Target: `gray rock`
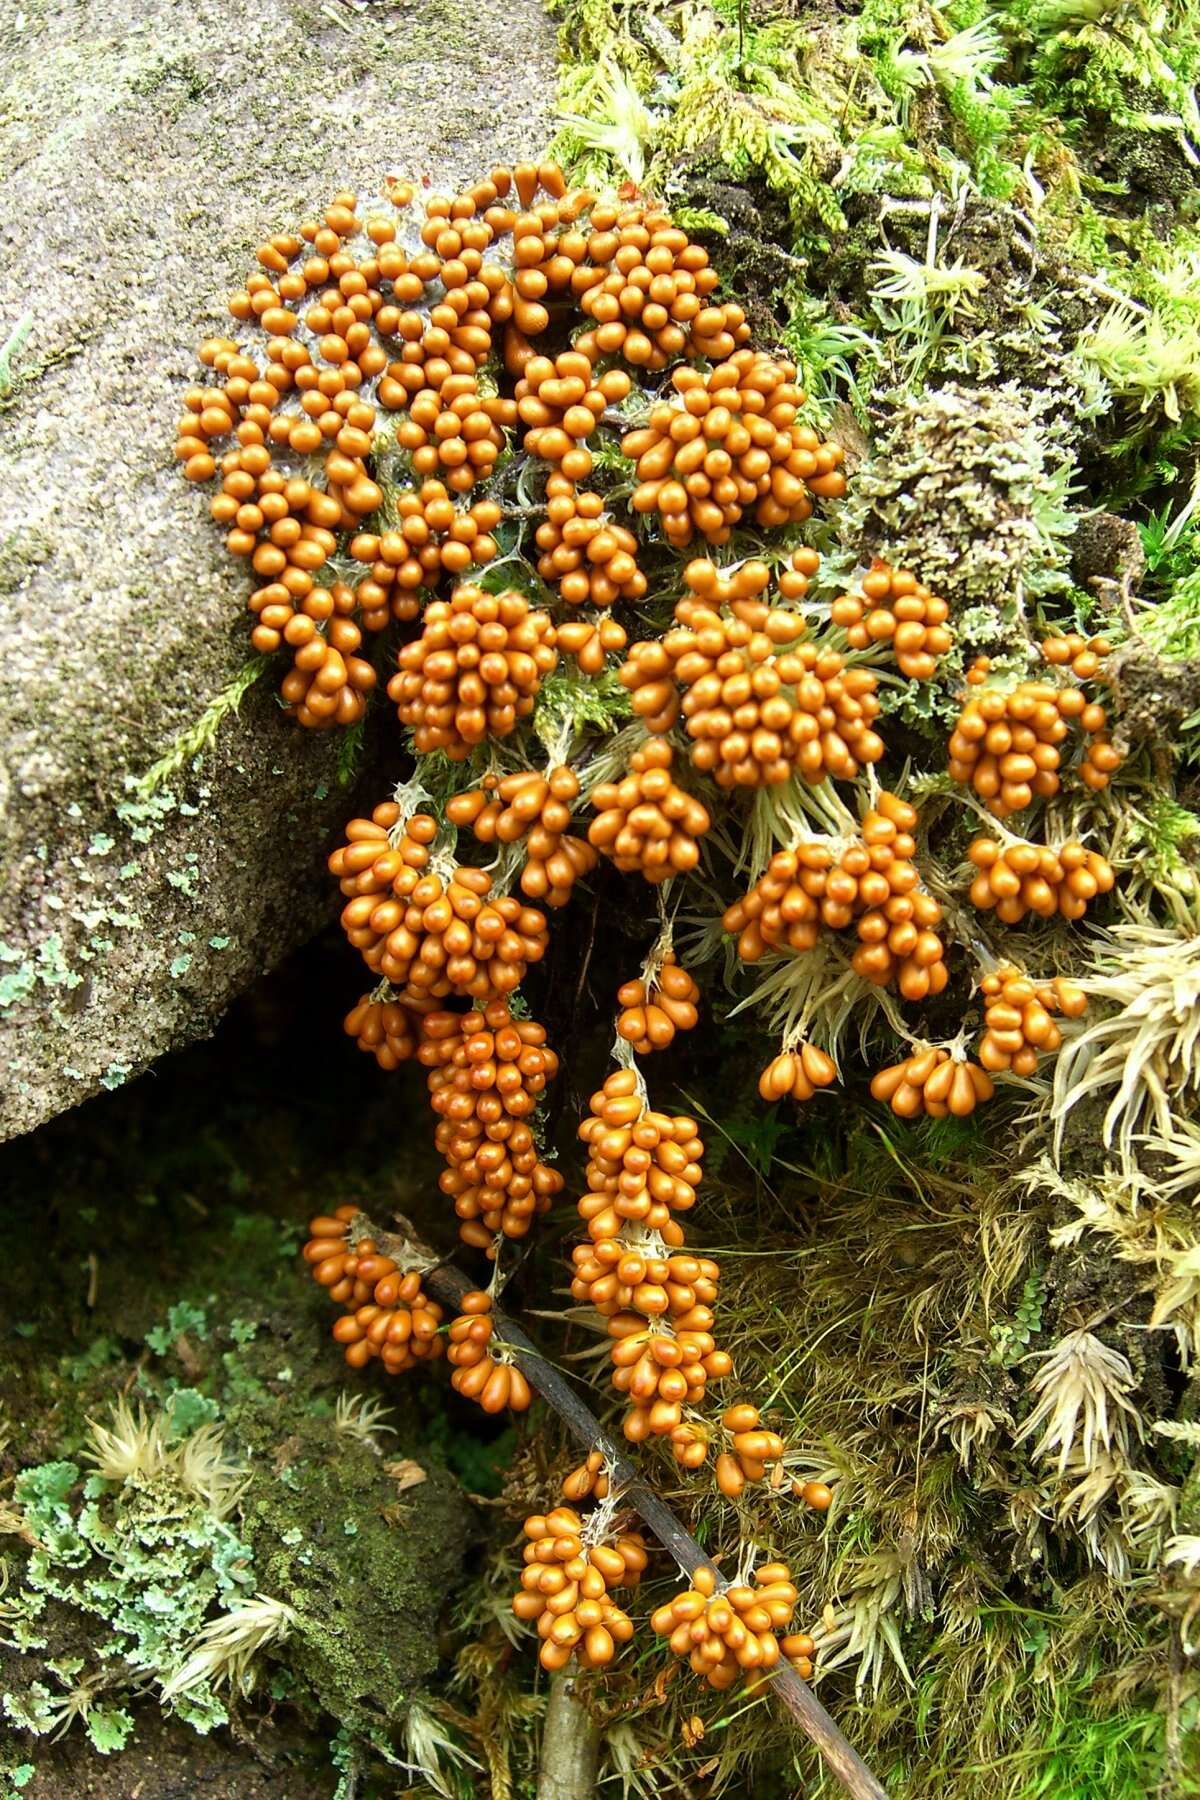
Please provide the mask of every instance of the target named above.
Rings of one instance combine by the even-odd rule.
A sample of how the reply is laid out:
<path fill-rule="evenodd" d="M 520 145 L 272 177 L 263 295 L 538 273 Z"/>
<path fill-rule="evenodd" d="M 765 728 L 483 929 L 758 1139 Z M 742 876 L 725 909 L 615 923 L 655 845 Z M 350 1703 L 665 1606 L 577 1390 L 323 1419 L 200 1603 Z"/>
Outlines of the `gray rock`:
<path fill-rule="evenodd" d="M 182 481 L 172 458 L 173 430 L 201 336 L 227 325 L 221 302 L 251 269 L 254 245 L 273 230 L 289 229 L 342 186 L 371 195 L 390 171 L 452 183 L 546 143 L 554 78 L 554 33 L 536 0 L 371 1 L 265 0 L 245 9 L 217 0 L 101 0 L 83 10 L 65 0 L 20 0 L 5 26 L 6 80 L 0 102 L 0 344 L 15 346 L 0 379 L 0 602 L 5 622 L 0 694 L 0 1137 L 22 1132 L 212 1027 L 235 994 L 307 936 L 331 906 L 322 860 L 350 803 L 338 779 L 339 738 L 296 730 L 279 713 L 270 676 L 256 683 L 204 747 L 144 799 L 130 786 L 207 716 L 249 663 L 246 567 L 226 554 L 202 494 Z"/>

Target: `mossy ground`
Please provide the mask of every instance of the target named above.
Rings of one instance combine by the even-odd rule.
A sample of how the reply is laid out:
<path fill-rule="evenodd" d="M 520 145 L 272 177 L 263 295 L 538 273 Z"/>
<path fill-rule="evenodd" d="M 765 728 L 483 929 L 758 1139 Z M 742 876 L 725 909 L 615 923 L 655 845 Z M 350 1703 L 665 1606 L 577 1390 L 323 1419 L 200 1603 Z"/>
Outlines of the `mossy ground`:
<path fill-rule="evenodd" d="M 298 1615 L 285 1652 L 264 1677 L 261 1696 L 235 1710 L 233 1730 L 201 1743 L 185 1725 L 156 1721 L 154 1703 L 134 1704 L 136 1739 L 115 1761 L 121 1794 L 177 1765 L 219 1794 L 331 1792 L 328 1742 L 339 1725 L 361 1742 L 389 1734 L 412 1700 L 436 1682 L 451 1594 L 482 1527 L 465 1495 L 495 1486 L 491 1433 L 433 1383 L 371 1383 L 388 1408 L 374 1449 L 335 1430 L 335 1403 L 352 1383 L 329 1333 L 329 1307 L 301 1273 L 297 1253 L 307 1215 L 352 1196 L 383 1211 L 427 1212 L 431 1173 L 422 1134 L 407 1132 L 390 1095 L 336 1039 L 339 999 L 321 982 L 319 953 L 297 983 L 286 976 L 256 992 L 212 1042 L 167 1061 L 147 1080 L 93 1103 L 3 1153 L 8 1245 L 0 1287 L 6 1330 L 0 1401 L 6 1472 L 86 1454 L 89 1419 L 105 1420 L 122 1396 L 156 1414 L 182 1389 L 189 1414 L 221 1424 L 227 1446 L 252 1475 L 237 1514 L 239 1534 L 253 1552 L 256 1589 L 286 1601 Z M 105 1626 L 53 1601 L 38 1629 L 48 1639 L 42 1650 L 0 1652 L 0 1690 L 23 1696 L 51 1662 L 81 1655 L 93 1670 L 106 1642 Z M 70 1771 L 93 1759 L 96 1794 L 107 1794 L 105 1764 L 78 1731 L 58 1743 L 29 1738 L 7 1725 L 0 1765 L 34 1764 L 33 1800 L 62 1792 Z M 9 1599 L 21 1589 L 24 1546 L 8 1537 Z M 399 1490 L 386 1465 L 413 1460 L 425 1479 Z"/>

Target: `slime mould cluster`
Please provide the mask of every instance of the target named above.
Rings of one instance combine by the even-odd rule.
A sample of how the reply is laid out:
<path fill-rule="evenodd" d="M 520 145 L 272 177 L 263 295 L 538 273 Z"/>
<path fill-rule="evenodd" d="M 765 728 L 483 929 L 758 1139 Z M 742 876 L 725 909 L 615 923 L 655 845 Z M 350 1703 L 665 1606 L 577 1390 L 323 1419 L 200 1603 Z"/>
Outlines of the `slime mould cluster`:
<path fill-rule="evenodd" d="M 176 452 L 189 481 L 217 484 L 210 511 L 253 570 L 254 647 L 291 656 L 281 699 L 299 727 L 324 730 L 358 721 L 378 676 L 366 639 L 404 628 L 387 693 L 416 753 L 416 776 L 348 829 L 329 866 L 343 893 L 342 927 L 375 981 L 345 1019 L 346 1032 L 386 1070 L 411 1060 L 425 1067 L 446 1193 L 465 1243 L 496 1261 L 505 1241 L 523 1239 L 565 1184 L 539 1141 L 538 1107 L 559 1059 L 515 990 L 548 947 L 548 920 L 605 859 L 659 889 L 701 870 L 741 965 L 764 965 L 787 1026 L 759 1081 L 764 1100 L 808 1103 L 838 1080 L 838 1036 L 848 1013 L 882 1005 L 906 1053 L 872 1075 L 871 1093 L 902 1117 L 966 1115 L 1054 1052 L 1087 1001 L 1072 983 L 1036 977 L 991 952 L 971 917 L 1076 919 L 1115 879 L 1107 860 L 1075 836 L 1054 842 L 1055 796 L 1104 788 L 1120 761 L 1099 690 L 1109 646 L 1068 632 L 1026 645 L 1025 668 L 971 661 L 942 768 L 931 770 L 934 814 L 879 784 L 881 687 L 932 682 L 958 637 L 951 608 L 912 572 L 877 559 L 828 598 L 820 556 L 799 538 L 816 505 L 843 495 L 842 451 L 809 424 L 793 364 L 752 343 L 744 309 L 721 295 L 707 256 L 654 200 L 569 190 L 557 165 L 502 167 L 455 196 L 424 198 L 400 182 L 361 216 L 354 195 L 258 250 L 258 270 L 229 302 L 237 333 L 200 347 L 212 380 L 187 392 Z M 665 1439 L 683 1471 L 706 1469 L 729 1501 L 759 1481 L 823 1511 L 830 1488 L 788 1475 L 789 1448 L 748 1400 L 710 1410 L 708 1388 L 735 1378 L 719 1336 L 719 1265 L 686 1243 L 705 1155 L 696 1120 L 653 1107 L 636 1061 L 696 1026 L 703 996 L 663 928 L 639 973 L 619 986 L 616 1059 L 578 1132 L 588 1151 L 570 1293 L 603 1321 L 626 1440 Z M 341 1313 L 333 1330 L 352 1368 L 377 1360 L 392 1374 L 446 1354 L 455 1388 L 490 1412 L 526 1409 L 532 1395 L 496 1325 L 492 1288 L 469 1294 L 452 1321 L 348 1206 L 313 1221 L 305 1258 Z M 637 1582 L 647 1553 L 620 1521 L 597 1453 L 563 1483 L 565 1499 L 599 1503 L 587 1520 L 566 1506 L 530 1517 L 517 1616 L 537 1625 L 545 1667 L 605 1665 L 633 1628 L 609 1590 Z M 650 1622 L 711 1686 L 758 1678 L 783 1656 L 811 1673 L 812 1640 L 789 1632 L 796 1591 L 781 1563 L 717 1589 L 706 1568 Z M 973 963 L 985 1022 L 973 1060 L 966 1028 L 948 1043 L 912 1034 L 902 1010 L 934 1001 Z M 983 830 L 951 877 L 928 849 L 929 827 L 949 804 Z M 544 708 L 550 681 L 626 697 L 634 722 L 615 734 L 602 706 Z M 831 968 L 843 1006 L 824 1010 L 811 968 Z M 496 854 L 488 869 L 468 860 L 467 838 Z"/>

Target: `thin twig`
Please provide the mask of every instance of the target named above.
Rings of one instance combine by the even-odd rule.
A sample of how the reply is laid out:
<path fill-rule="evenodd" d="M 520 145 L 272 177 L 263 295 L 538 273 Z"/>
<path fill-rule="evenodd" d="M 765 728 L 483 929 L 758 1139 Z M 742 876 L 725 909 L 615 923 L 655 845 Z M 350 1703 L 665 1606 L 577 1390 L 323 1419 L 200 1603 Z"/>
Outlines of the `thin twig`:
<path fill-rule="evenodd" d="M 492 1305 L 495 1332 L 529 1382 L 552 1407 L 584 1449 L 601 1451 L 612 1483 L 689 1576 L 700 1566 L 710 1570 L 720 1591 L 731 1585 L 658 1494 L 642 1480 L 636 1469 L 556 1367 L 545 1358 L 515 1322 Z M 815 1745 L 852 1800 L 889 1800 L 886 1791 L 849 1743 L 809 1687 L 783 1659 L 769 1676 L 774 1693 Z M 423 1268 L 426 1288 L 437 1298 L 456 1307 L 475 1284 L 462 1271 L 422 1243 L 409 1221 L 397 1215 L 397 1233 L 379 1230 L 362 1213 L 351 1225 L 351 1239 L 369 1237 L 401 1266 Z"/>

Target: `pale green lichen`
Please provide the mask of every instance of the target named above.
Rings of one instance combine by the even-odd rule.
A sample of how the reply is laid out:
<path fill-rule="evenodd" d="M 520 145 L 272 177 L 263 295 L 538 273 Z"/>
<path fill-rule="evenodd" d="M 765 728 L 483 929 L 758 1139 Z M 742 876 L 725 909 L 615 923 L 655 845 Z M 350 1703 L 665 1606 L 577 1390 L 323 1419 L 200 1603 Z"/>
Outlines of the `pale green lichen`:
<path fill-rule="evenodd" d="M 77 1679 L 60 1695 L 51 1695 L 35 1680 L 25 1692 L 5 1694 L 1 1703 L 10 1718 L 41 1734 L 57 1728 L 77 1712 L 90 1712 L 87 1696 L 132 1690 L 148 1679 L 162 1689 L 182 1667 L 214 1604 L 229 1609 L 254 1588 L 253 1554 L 213 1504 L 213 1488 L 197 1478 L 194 1437 L 169 1453 L 159 1421 L 126 1413 L 109 1433 L 98 1426 L 95 1441 L 100 1473 L 83 1478 L 79 1465 L 70 1461 L 41 1465 L 18 1475 L 13 1498 L 22 1523 L 35 1540 L 4 1630 L 20 1620 L 34 1631 L 24 1646 L 32 1649 L 48 1601 L 94 1617 L 102 1626 L 93 1683 Z M 204 1732 L 225 1721 L 227 1713 L 210 1685 L 196 1683 L 168 1703 L 195 1729 Z"/>

